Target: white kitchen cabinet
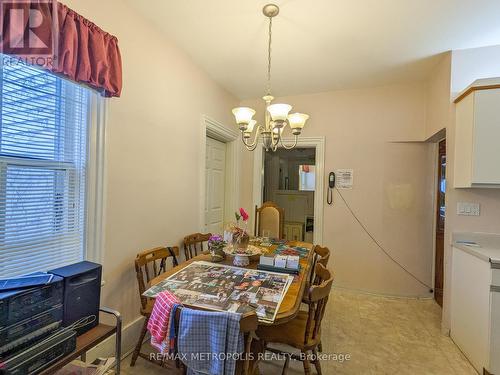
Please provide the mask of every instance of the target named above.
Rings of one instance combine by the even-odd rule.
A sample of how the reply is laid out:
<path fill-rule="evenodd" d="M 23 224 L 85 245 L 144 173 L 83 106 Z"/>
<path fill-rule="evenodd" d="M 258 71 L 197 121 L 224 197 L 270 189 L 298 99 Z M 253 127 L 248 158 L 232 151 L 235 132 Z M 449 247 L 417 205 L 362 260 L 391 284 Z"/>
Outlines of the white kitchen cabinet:
<path fill-rule="evenodd" d="M 483 374 L 483 368 L 491 374 L 500 374 L 500 235 L 479 233 L 455 233 L 454 237 L 451 262 L 452 266 L 451 294 L 450 305 L 451 319 L 450 336 L 470 361 L 479 373 Z"/>
<path fill-rule="evenodd" d="M 456 99 L 455 153 L 454 178 L 454 188 L 489 187 L 500 188 L 500 79 L 477 80 Z"/>
<path fill-rule="evenodd" d="M 491 279 L 490 264 L 468 253 L 453 247 L 451 302 L 451 337 L 479 372 L 483 373 L 483 367 L 488 367 L 489 361 L 489 331 L 490 289 Z"/>

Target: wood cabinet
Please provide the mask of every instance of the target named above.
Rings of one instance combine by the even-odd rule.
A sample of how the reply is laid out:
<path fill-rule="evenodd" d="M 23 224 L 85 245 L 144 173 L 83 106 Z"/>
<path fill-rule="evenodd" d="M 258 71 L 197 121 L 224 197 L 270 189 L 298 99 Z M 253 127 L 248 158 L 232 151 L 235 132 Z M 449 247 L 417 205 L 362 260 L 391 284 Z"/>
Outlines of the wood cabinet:
<path fill-rule="evenodd" d="M 297 222 L 285 222 L 284 227 L 284 238 L 289 241 L 303 241 L 303 223 Z"/>
<path fill-rule="evenodd" d="M 454 176 L 454 188 L 486 187 L 500 188 L 500 79 L 491 79 L 489 80 L 479 80 L 475 82 L 456 99 L 455 155 Z"/>
<path fill-rule="evenodd" d="M 277 205 L 285 210 L 285 222 L 299 222 L 303 223 L 306 215 L 314 216 L 314 192 L 308 191 L 286 190 L 279 190 L 275 192 L 274 198 Z"/>

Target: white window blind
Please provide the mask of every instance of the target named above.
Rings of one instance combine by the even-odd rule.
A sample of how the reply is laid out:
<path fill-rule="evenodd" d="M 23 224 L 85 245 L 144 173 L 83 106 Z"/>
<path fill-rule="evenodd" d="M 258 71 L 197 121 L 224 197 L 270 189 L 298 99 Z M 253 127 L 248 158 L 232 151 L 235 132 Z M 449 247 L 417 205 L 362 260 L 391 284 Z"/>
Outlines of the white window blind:
<path fill-rule="evenodd" d="M 1 106 L 0 127 L 0 278 L 46 270 L 82 260 L 84 256 L 86 223 L 85 212 L 87 144 L 89 116 L 89 89 L 80 86 L 37 68 L 13 63 L 5 62 L 6 56 L 0 55 L 4 60 L 0 68 L 0 102 Z"/>

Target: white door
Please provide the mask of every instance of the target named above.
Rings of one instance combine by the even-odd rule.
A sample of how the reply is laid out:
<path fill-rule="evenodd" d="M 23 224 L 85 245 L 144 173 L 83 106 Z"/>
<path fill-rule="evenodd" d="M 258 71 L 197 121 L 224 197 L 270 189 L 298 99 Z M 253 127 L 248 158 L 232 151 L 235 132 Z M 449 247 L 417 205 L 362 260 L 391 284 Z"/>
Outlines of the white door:
<path fill-rule="evenodd" d="M 206 150 L 206 182 L 205 227 L 206 232 L 221 234 L 223 232 L 224 212 L 225 190 L 225 175 L 226 153 L 226 145 L 219 141 L 207 137 Z"/>

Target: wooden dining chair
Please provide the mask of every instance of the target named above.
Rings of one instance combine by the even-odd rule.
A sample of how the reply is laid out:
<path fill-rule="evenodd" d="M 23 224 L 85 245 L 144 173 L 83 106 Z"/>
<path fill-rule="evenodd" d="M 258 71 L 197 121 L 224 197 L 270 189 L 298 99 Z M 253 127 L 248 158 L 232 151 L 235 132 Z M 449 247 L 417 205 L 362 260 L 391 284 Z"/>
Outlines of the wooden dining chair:
<path fill-rule="evenodd" d="M 200 233 L 195 233 L 184 237 L 183 243 L 185 255 L 185 259 L 188 260 L 200 254 L 208 251 L 208 244 L 205 249 L 204 243 L 208 241 L 212 235 L 211 233 L 202 234 Z"/>
<path fill-rule="evenodd" d="M 309 285 L 317 285 L 319 281 L 315 273 L 315 264 L 322 264 L 326 269 L 330 258 L 330 251 L 328 247 L 323 247 L 319 245 L 315 245 L 312 251 L 313 251 L 312 270 L 309 279 Z"/>
<path fill-rule="evenodd" d="M 241 359 L 237 362 L 236 367 L 235 375 L 252 375 L 254 370 L 250 368 L 252 355 L 250 355 L 252 346 L 252 337 L 258 326 L 258 318 L 255 312 L 249 312 L 241 316 L 240 323 L 240 332 L 242 332 L 244 336 L 244 351 L 242 354 Z M 179 307 L 176 311 L 175 322 L 175 329 L 178 337 L 180 316 L 183 307 Z M 187 368 L 183 364 L 181 365 L 185 375 L 187 372 Z M 176 367 L 180 364 L 177 360 Z M 212 312 L 206 311 L 208 315 Z M 199 310 L 204 310 L 206 309 L 199 308 Z"/>
<path fill-rule="evenodd" d="M 311 268 L 311 272 L 309 276 L 309 286 L 315 285 L 319 285 L 322 281 L 320 277 L 315 273 L 315 268 L 316 264 L 320 264 L 327 268 L 330 257 L 330 251 L 328 247 L 322 247 L 316 244 L 313 249 L 313 256 Z M 307 287 L 302 298 L 302 303 L 309 304 L 309 297 L 308 293 L 309 291 Z M 318 345 L 318 351 L 322 353 L 322 344 L 321 341 Z"/>
<path fill-rule="evenodd" d="M 285 213 L 283 208 L 279 207 L 275 202 L 267 201 L 259 208 L 255 205 L 255 235 L 258 237 L 263 236 L 263 231 L 268 231 L 270 237 L 275 238 L 282 239 L 284 231 L 284 219 Z"/>
<path fill-rule="evenodd" d="M 318 262 L 315 267 L 315 273 L 318 277 L 319 284 L 310 286 L 308 293 L 308 311 L 299 311 L 298 315 L 290 321 L 277 326 L 269 325 L 271 326 L 262 325 L 257 328 L 256 333 L 259 339 L 263 341 L 263 345 L 265 350 L 280 354 L 285 356 L 285 363 L 282 374 L 286 374 L 288 369 L 290 358 L 302 361 L 305 374 L 311 375 L 311 362 L 308 357 L 308 353 L 312 353 L 315 358 L 312 361 L 318 374 L 322 375 L 321 366 L 318 357 L 318 346 L 321 342 L 321 326 L 333 282 L 333 277 L 330 271 Z M 268 347 L 270 343 L 287 345 L 301 351 L 301 355 L 299 356 L 293 353 L 289 353 Z"/>
<path fill-rule="evenodd" d="M 142 295 L 150 286 L 151 280 L 167 270 L 167 264 L 169 259 L 171 259 L 171 266 L 174 267 L 178 265 L 177 257 L 179 256 L 179 249 L 176 245 L 175 247 L 158 247 L 143 251 L 137 254 L 135 261 L 135 270 L 138 283 L 141 305 L 140 314 L 145 317 L 143 326 L 138 340 L 132 356 L 130 366 L 134 366 L 136 361 L 139 356 L 145 359 L 150 360 L 148 355 L 141 353 L 141 349 L 147 330 L 147 324 L 153 308 L 154 300 Z"/>

